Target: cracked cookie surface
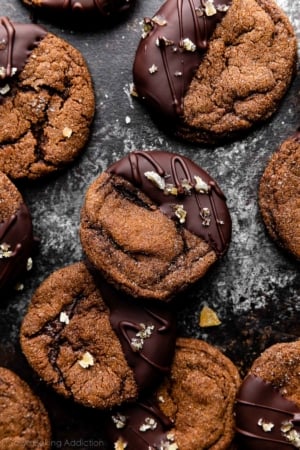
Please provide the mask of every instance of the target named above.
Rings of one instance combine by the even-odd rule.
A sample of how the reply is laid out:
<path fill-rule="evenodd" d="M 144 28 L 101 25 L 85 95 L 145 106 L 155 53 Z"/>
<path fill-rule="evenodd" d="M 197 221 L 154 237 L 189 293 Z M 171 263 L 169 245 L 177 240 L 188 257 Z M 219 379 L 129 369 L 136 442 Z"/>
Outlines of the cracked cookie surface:
<path fill-rule="evenodd" d="M 0 450 L 28 450 L 33 448 L 50 449 L 51 437 L 51 431 L 49 419 L 46 411 L 41 401 L 34 394 L 26 383 L 10 370 L 0 367 Z"/>
<path fill-rule="evenodd" d="M 295 256 L 300 260 L 300 131 L 299 131 L 282 143 L 280 147 L 271 157 L 266 167 L 260 182 L 259 193 L 259 204 L 263 219 L 270 236 L 282 247 Z"/>
<path fill-rule="evenodd" d="M 273 0 L 233 0 L 229 2 L 214 0 L 216 11 L 211 17 L 205 17 L 206 12 L 202 10 L 199 18 L 195 12 L 199 9 L 195 3 L 182 0 L 180 8 L 175 1 L 169 0 L 151 21 L 147 19 L 145 36 L 141 41 L 136 56 L 133 71 L 136 90 L 141 100 L 154 110 L 155 116 L 164 117 L 160 122 L 169 123 L 169 127 L 180 137 L 195 142 L 210 144 L 237 137 L 255 125 L 267 119 L 275 112 L 291 81 L 294 73 L 297 56 L 296 37 L 289 19 Z M 200 24 L 203 19 L 207 24 L 214 16 L 222 3 L 229 7 L 212 35 L 206 37 L 206 27 Z M 209 37 L 207 46 L 199 45 L 197 41 L 202 26 L 204 30 L 204 44 Z M 196 46 L 190 46 L 186 49 L 182 46 L 183 38 L 188 39 Z M 194 58 L 194 65 L 189 62 L 183 63 L 183 58 Z M 181 8 L 187 8 L 187 13 L 181 13 Z"/>
<path fill-rule="evenodd" d="M 236 393 L 240 384 L 240 378 L 237 369 L 232 362 L 217 349 L 203 341 L 187 338 L 178 338 L 171 373 L 166 379 L 151 399 L 142 399 L 131 406 L 115 410 L 109 418 L 107 429 L 109 439 L 118 448 L 117 443 L 125 443 L 124 449 L 133 450 L 137 448 L 144 450 L 151 448 L 164 448 L 172 450 L 194 450 L 205 449 L 224 450 L 230 448 L 234 435 L 234 419 L 233 410 Z M 123 419 L 123 427 L 115 426 Z"/>
<path fill-rule="evenodd" d="M 42 29 L 41 39 L 37 42 L 28 45 L 25 64 L 16 74 L 10 73 L 5 82 L 2 92 L 0 106 L 0 169 L 11 178 L 16 179 L 30 178 L 35 179 L 52 173 L 67 166 L 79 155 L 87 141 L 94 112 L 94 94 L 90 75 L 85 62 L 79 51 L 62 39 Z M 0 29 L 3 36 L 9 35 L 8 28 L 12 25 L 16 38 L 20 35 L 20 24 L 1 22 Z M 10 44 L 14 60 L 19 41 L 4 37 L 8 52 Z M 30 34 L 32 25 L 22 25 L 28 28 Z M 25 27 L 24 36 L 27 32 Z M 5 48 L 0 51 L 5 52 Z"/>
<path fill-rule="evenodd" d="M 91 264 L 98 270 L 113 284 L 134 297 L 149 298 L 167 301 L 178 292 L 205 275 L 212 264 L 227 251 L 231 236 L 231 221 L 225 197 L 215 181 L 202 169 L 186 157 L 176 154 L 160 151 L 134 151 L 111 166 L 94 181 L 87 192 L 81 214 L 80 235 L 83 248 Z"/>
<path fill-rule="evenodd" d="M 138 393 L 155 385 L 170 368 L 175 342 L 175 320 L 170 312 L 159 307 L 142 307 L 135 304 L 131 305 L 129 300 L 118 300 L 118 293 L 101 281 L 95 281 L 84 264 L 80 262 L 56 271 L 43 282 L 34 295 L 21 327 L 21 343 L 22 349 L 29 362 L 39 375 L 59 393 L 87 406 L 101 408 L 108 408 L 126 401 L 135 399 Z"/>

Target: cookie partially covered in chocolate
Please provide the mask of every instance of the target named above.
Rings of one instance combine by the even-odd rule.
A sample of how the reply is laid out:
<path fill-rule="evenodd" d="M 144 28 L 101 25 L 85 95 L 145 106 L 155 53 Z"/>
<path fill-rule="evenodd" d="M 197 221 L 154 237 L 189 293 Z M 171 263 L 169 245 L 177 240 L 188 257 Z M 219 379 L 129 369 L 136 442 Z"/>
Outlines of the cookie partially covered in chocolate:
<path fill-rule="evenodd" d="M 87 191 L 81 216 L 80 235 L 83 249 L 92 265 L 98 270 L 113 284 L 133 296 L 167 301 L 177 293 L 203 276 L 215 261 L 227 252 L 231 236 L 231 220 L 224 195 L 214 180 L 202 169 L 189 159 L 182 155 L 160 151 L 134 151 L 111 166 L 94 181 Z"/>
<path fill-rule="evenodd" d="M 32 257 L 34 246 L 33 229 L 31 215 L 20 193 L 16 187 L 9 179 L 6 175 L 0 172 L 0 292 L 5 289 L 12 286 L 16 282 L 32 267 Z"/>
<path fill-rule="evenodd" d="M 176 346 L 175 356 L 170 375 L 151 399 L 141 399 L 135 404 L 114 410 L 107 421 L 106 429 L 110 442 L 116 448 L 131 450 L 165 449 L 172 450 L 187 450 L 212 449 L 224 450 L 229 449 L 234 436 L 234 417 L 233 410 L 236 393 L 240 384 L 240 378 L 237 369 L 232 362 L 217 349 L 203 341 L 186 338 L 178 338 Z"/>
<path fill-rule="evenodd" d="M 187 0 L 167 0 L 152 18 L 145 18 L 143 34 L 137 50 L 133 67 L 133 79 L 137 96 L 152 112 L 161 125 L 166 126 L 179 137 L 198 143 L 213 143 L 234 138 L 272 115 L 277 108 L 290 83 L 295 70 L 297 49 L 295 33 L 287 17 L 274 0 L 213 0 L 194 2 Z"/>
<path fill-rule="evenodd" d="M 30 364 L 43 380 L 59 393 L 87 406 L 103 409 L 136 399 L 139 393 L 152 389 L 170 369 L 175 345 L 175 318 L 170 310 L 160 304 L 140 305 L 116 291 L 101 279 L 92 277 L 84 264 L 80 262 L 59 270 L 50 275 L 35 292 L 21 327 L 21 343 L 22 349 Z"/>
<path fill-rule="evenodd" d="M 0 367 L 0 449 L 4 450 L 28 450 L 35 448 L 46 450 L 50 449 L 51 445 L 51 427 L 48 415 L 41 401 L 32 391 L 29 386 L 12 371 L 4 367 Z"/>
<path fill-rule="evenodd" d="M 53 35 L 38 25 L 14 23 L 5 17 L 0 17 L 0 130 L 0 169 L 12 179 L 21 179 L 25 178 L 36 179 L 54 172 L 67 166 L 79 155 L 87 141 L 94 112 L 94 94 L 90 74 L 81 53 L 62 39 Z"/>
<path fill-rule="evenodd" d="M 276 152 L 271 157 L 266 167 L 260 182 L 259 191 L 259 204 L 261 213 L 268 232 L 274 241 L 291 254 L 300 260 L 300 128 L 297 132 L 284 141 Z"/>
<path fill-rule="evenodd" d="M 246 450 L 291 450 L 300 446 L 300 385 L 299 381 L 300 365 L 300 341 L 285 343 L 277 343 L 266 350 L 254 362 L 238 393 L 236 405 L 236 423 L 242 448 Z"/>

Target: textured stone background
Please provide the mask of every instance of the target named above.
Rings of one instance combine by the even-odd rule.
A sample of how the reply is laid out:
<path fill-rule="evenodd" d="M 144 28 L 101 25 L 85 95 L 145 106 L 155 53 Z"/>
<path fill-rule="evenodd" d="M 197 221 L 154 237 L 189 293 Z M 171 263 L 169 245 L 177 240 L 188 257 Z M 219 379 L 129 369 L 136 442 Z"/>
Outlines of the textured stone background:
<path fill-rule="evenodd" d="M 60 24 L 52 24 L 45 18 L 39 21 L 53 32 L 69 41 L 84 54 L 93 76 L 96 94 L 97 110 L 90 141 L 85 151 L 72 167 L 57 176 L 46 181 L 19 186 L 32 212 L 35 234 L 41 241 L 39 251 L 34 261 L 34 268 L 21 293 L 13 293 L 1 298 L 0 321 L 0 364 L 12 368 L 30 383 L 42 397 L 50 413 L 53 426 L 53 448 L 105 448 L 101 430 L 101 414 L 71 405 L 49 392 L 27 366 L 18 346 L 19 326 L 32 294 L 41 281 L 56 269 L 81 259 L 82 253 L 78 235 L 79 216 L 86 188 L 97 175 L 117 158 L 134 149 L 164 149 L 181 153 L 195 160 L 217 180 L 227 197 L 233 221 L 233 237 L 230 249 L 225 258 L 214 266 L 206 277 L 182 296 L 187 307 L 180 311 L 179 334 L 204 339 L 220 348 L 240 367 L 242 375 L 260 351 L 275 342 L 300 338 L 300 287 L 299 264 L 276 247 L 266 234 L 257 206 L 257 187 L 267 161 L 280 142 L 293 133 L 300 122 L 300 86 L 299 65 L 297 75 L 277 114 L 267 123 L 249 134 L 245 139 L 216 149 L 200 148 L 174 140 L 156 128 L 145 110 L 130 97 L 131 69 L 135 51 L 141 32 L 140 21 L 145 16 L 152 16 L 160 4 L 159 0 L 138 0 L 134 12 L 121 22 L 105 30 L 79 31 Z M 16 21 L 30 21 L 30 15 L 19 0 L 1 0 L 1 13 Z M 209 329 L 201 329 L 198 324 L 199 312 L 205 303 L 214 309 L 222 322 L 220 326 Z M 294 24 L 300 44 L 300 0 L 277 0 Z"/>

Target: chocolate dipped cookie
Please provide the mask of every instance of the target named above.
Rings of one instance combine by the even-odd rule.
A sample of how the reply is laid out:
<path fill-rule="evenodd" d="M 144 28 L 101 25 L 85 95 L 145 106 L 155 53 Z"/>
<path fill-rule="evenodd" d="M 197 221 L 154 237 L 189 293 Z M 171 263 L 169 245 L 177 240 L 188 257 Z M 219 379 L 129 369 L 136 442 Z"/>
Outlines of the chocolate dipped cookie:
<path fill-rule="evenodd" d="M 261 213 L 268 232 L 273 240 L 283 248 L 300 260 L 300 128 L 296 133 L 283 142 L 279 148 L 271 157 L 266 167 L 260 182 L 259 191 L 259 204 Z"/>
<path fill-rule="evenodd" d="M 167 0 L 152 18 L 145 18 L 142 37 L 136 52 L 133 68 L 134 93 L 152 112 L 159 123 L 181 138 L 198 143 L 212 144 L 237 137 L 257 124 L 269 118 L 276 110 L 290 83 L 295 70 L 297 55 L 296 37 L 289 19 L 273 0 L 211 0 L 205 1 Z"/>
<path fill-rule="evenodd" d="M 254 362 L 237 395 L 236 409 L 236 423 L 242 448 L 246 450 L 291 450 L 300 447 L 300 341 L 276 344 L 267 349 Z"/>
<path fill-rule="evenodd" d="M 106 429 L 111 446 L 110 448 L 132 450 L 164 449 L 173 450 L 222 450 L 229 449 L 234 436 L 234 420 L 233 409 L 235 398 L 240 382 L 239 374 L 234 364 L 217 349 L 203 341 L 190 338 L 179 338 L 177 341 L 175 355 L 170 376 L 166 380 L 151 399 L 141 399 L 137 403 L 114 410 L 109 416 Z"/>
<path fill-rule="evenodd" d="M 0 292 L 16 283 L 32 266 L 32 256 L 34 245 L 32 222 L 30 213 L 20 193 L 16 187 L 4 173 L 0 172 Z"/>
<path fill-rule="evenodd" d="M 128 11 L 133 7 L 135 0 L 22 0 L 24 4 L 37 10 L 44 10 L 49 12 L 73 15 L 77 19 L 81 18 L 85 20 L 92 18 L 92 15 L 96 15 L 102 18 L 107 18 L 121 14 Z"/>
<path fill-rule="evenodd" d="M 62 39 L 48 32 L 38 25 L 15 23 L 4 17 L 0 17 L 0 24 L 0 169 L 12 179 L 36 179 L 54 172 L 69 165 L 81 151 L 87 141 L 94 112 L 94 94 L 90 75 L 81 53 Z"/>
<path fill-rule="evenodd" d="M 103 409 L 136 399 L 139 394 L 153 388 L 170 369 L 175 345 L 175 319 L 171 311 L 161 304 L 140 305 L 116 291 L 103 280 L 94 278 L 83 263 L 80 262 L 59 270 L 50 275 L 35 292 L 21 327 L 20 339 L 23 352 L 31 365 L 41 378 L 60 394 L 87 406 Z"/>
<path fill-rule="evenodd" d="M 231 236 L 231 220 L 224 195 L 214 180 L 200 167 L 184 156 L 177 154 L 160 151 L 134 151 L 112 165 L 95 180 L 88 189 L 81 214 L 80 235 L 83 249 L 91 264 L 111 283 L 135 297 L 167 301 L 180 291 L 205 275 L 208 269 L 227 251 Z"/>
<path fill-rule="evenodd" d="M 41 449 L 46 450 L 51 448 L 51 428 L 49 419 L 46 411 L 41 401 L 31 390 L 28 385 L 9 369 L 0 367 L 0 450 L 22 450 Z"/>

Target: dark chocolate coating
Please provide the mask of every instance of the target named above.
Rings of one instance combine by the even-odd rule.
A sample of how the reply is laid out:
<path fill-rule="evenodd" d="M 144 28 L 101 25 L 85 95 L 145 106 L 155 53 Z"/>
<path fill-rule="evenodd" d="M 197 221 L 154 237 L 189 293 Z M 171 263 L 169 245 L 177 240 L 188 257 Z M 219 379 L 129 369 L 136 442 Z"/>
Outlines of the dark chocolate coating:
<path fill-rule="evenodd" d="M 225 13 L 226 7 L 230 6 L 231 0 L 214 0 L 214 4 L 218 11 L 209 17 L 205 12 L 205 1 L 201 0 L 197 2 L 193 0 L 167 0 L 152 19 L 145 19 L 145 25 L 151 28 L 146 37 L 141 40 L 137 50 L 133 67 L 133 77 L 135 88 L 139 97 L 143 101 L 157 114 L 161 116 L 170 123 L 178 120 L 183 111 L 183 99 L 194 74 L 200 63 L 204 53 L 208 46 L 209 40 Z M 185 48 L 184 41 L 187 37 L 196 47 L 191 51 Z M 162 25 L 157 22 L 157 17 L 164 20 Z M 157 67 L 156 71 L 151 73 L 151 67 Z M 220 11 L 221 6 L 225 6 L 225 11 Z"/>
<path fill-rule="evenodd" d="M 12 215 L 10 219 L 0 223 L 0 245 L 7 244 L 12 252 L 11 256 L 3 258 L 0 258 L 0 290 L 17 279 L 22 273 L 26 271 L 27 262 L 32 253 L 33 243 L 33 236 L 31 216 L 24 202 L 20 207 L 16 214 Z"/>
<path fill-rule="evenodd" d="M 131 7 L 135 0 L 43 0 L 36 6 L 50 10 L 56 11 L 62 11 L 79 13 L 81 14 L 86 13 L 88 14 L 93 13 L 97 13 L 101 16 L 108 16 L 112 14 L 121 13 L 126 11 L 131 8 Z"/>
<path fill-rule="evenodd" d="M 172 421 L 164 415 L 162 411 L 156 406 L 154 402 L 141 400 L 132 405 L 128 405 L 124 408 L 119 408 L 110 414 L 106 421 L 106 425 L 105 429 L 108 438 L 111 443 L 116 443 L 120 438 L 127 443 L 126 450 L 156 450 L 169 447 L 162 447 L 163 443 L 171 442 L 167 439 L 168 431 L 172 428 L 173 424 Z M 155 422 L 155 427 L 146 431 L 142 431 L 140 427 L 150 419 Z M 114 420 L 119 414 L 125 418 L 125 424 L 123 428 L 118 428 Z"/>
<path fill-rule="evenodd" d="M 110 312 L 110 320 L 112 327 L 119 339 L 127 361 L 133 371 L 136 382 L 140 389 L 146 390 L 154 386 L 161 380 L 162 376 L 169 372 L 171 367 L 175 348 L 176 330 L 176 321 L 175 316 L 170 309 L 159 303 L 141 304 L 115 289 L 103 279 L 93 273 L 95 281 L 101 293 L 103 299 L 109 308 Z M 141 349 L 135 351 L 131 344 L 137 336 L 135 335 L 143 330 L 143 326 L 154 326 L 149 337 L 145 338 Z"/>
<path fill-rule="evenodd" d="M 143 191 L 150 199 L 158 204 L 162 212 L 175 220 L 174 212 L 176 205 L 181 204 L 187 213 L 184 225 L 189 231 L 202 238 L 214 249 L 219 257 L 227 251 L 231 237 L 231 220 L 224 195 L 214 180 L 202 169 L 189 159 L 178 154 L 156 151 L 134 151 L 108 168 L 108 172 L 125 178 Z M 168 183 L 175 186 L 178 190 L 178 195 L 167 195 L 143 174 L 148 171 L 153 171 L 163 178 Z M 194 176 L 200 177 L 208 186 L 208 193 L 200 193 L 195 191 L 195 181 Z M 185 192 L 183 186 L 186 180 L 192 187 L 191 192 Z M 210 221 L 206 221 L 202 211 L 208 211 Z"/>
<path fill-rule="evenodd" d="M 25 24 L 12 22 L 6 17 L 0 17 L 0 67 L 1 69 L 0 80 L 12 77 L 17 72 L 22 70 L 33 49 L 38 45 L 39 41 L 46 36 L 47 32 L 44 28 L 34 24 Z"/>
<path fill-rule="evenodd" d="M 282 426 L 287 422 L 291 423 L 292 429 L 300 434 L 300 408 L 294 403 L 284 398 L 270 383 L 266 383 L 263 379 L 252 375 L 248 375 L 242 384 L 237 396 L 236 407 L 236 428 L 245 449 L 250 450 L 290 450 L 296 447 L 283 435 Z M 262 427 L 258 424 L 262 418 L 264 422 L 274 425 L 270 431 L 264 431 Z"/>

